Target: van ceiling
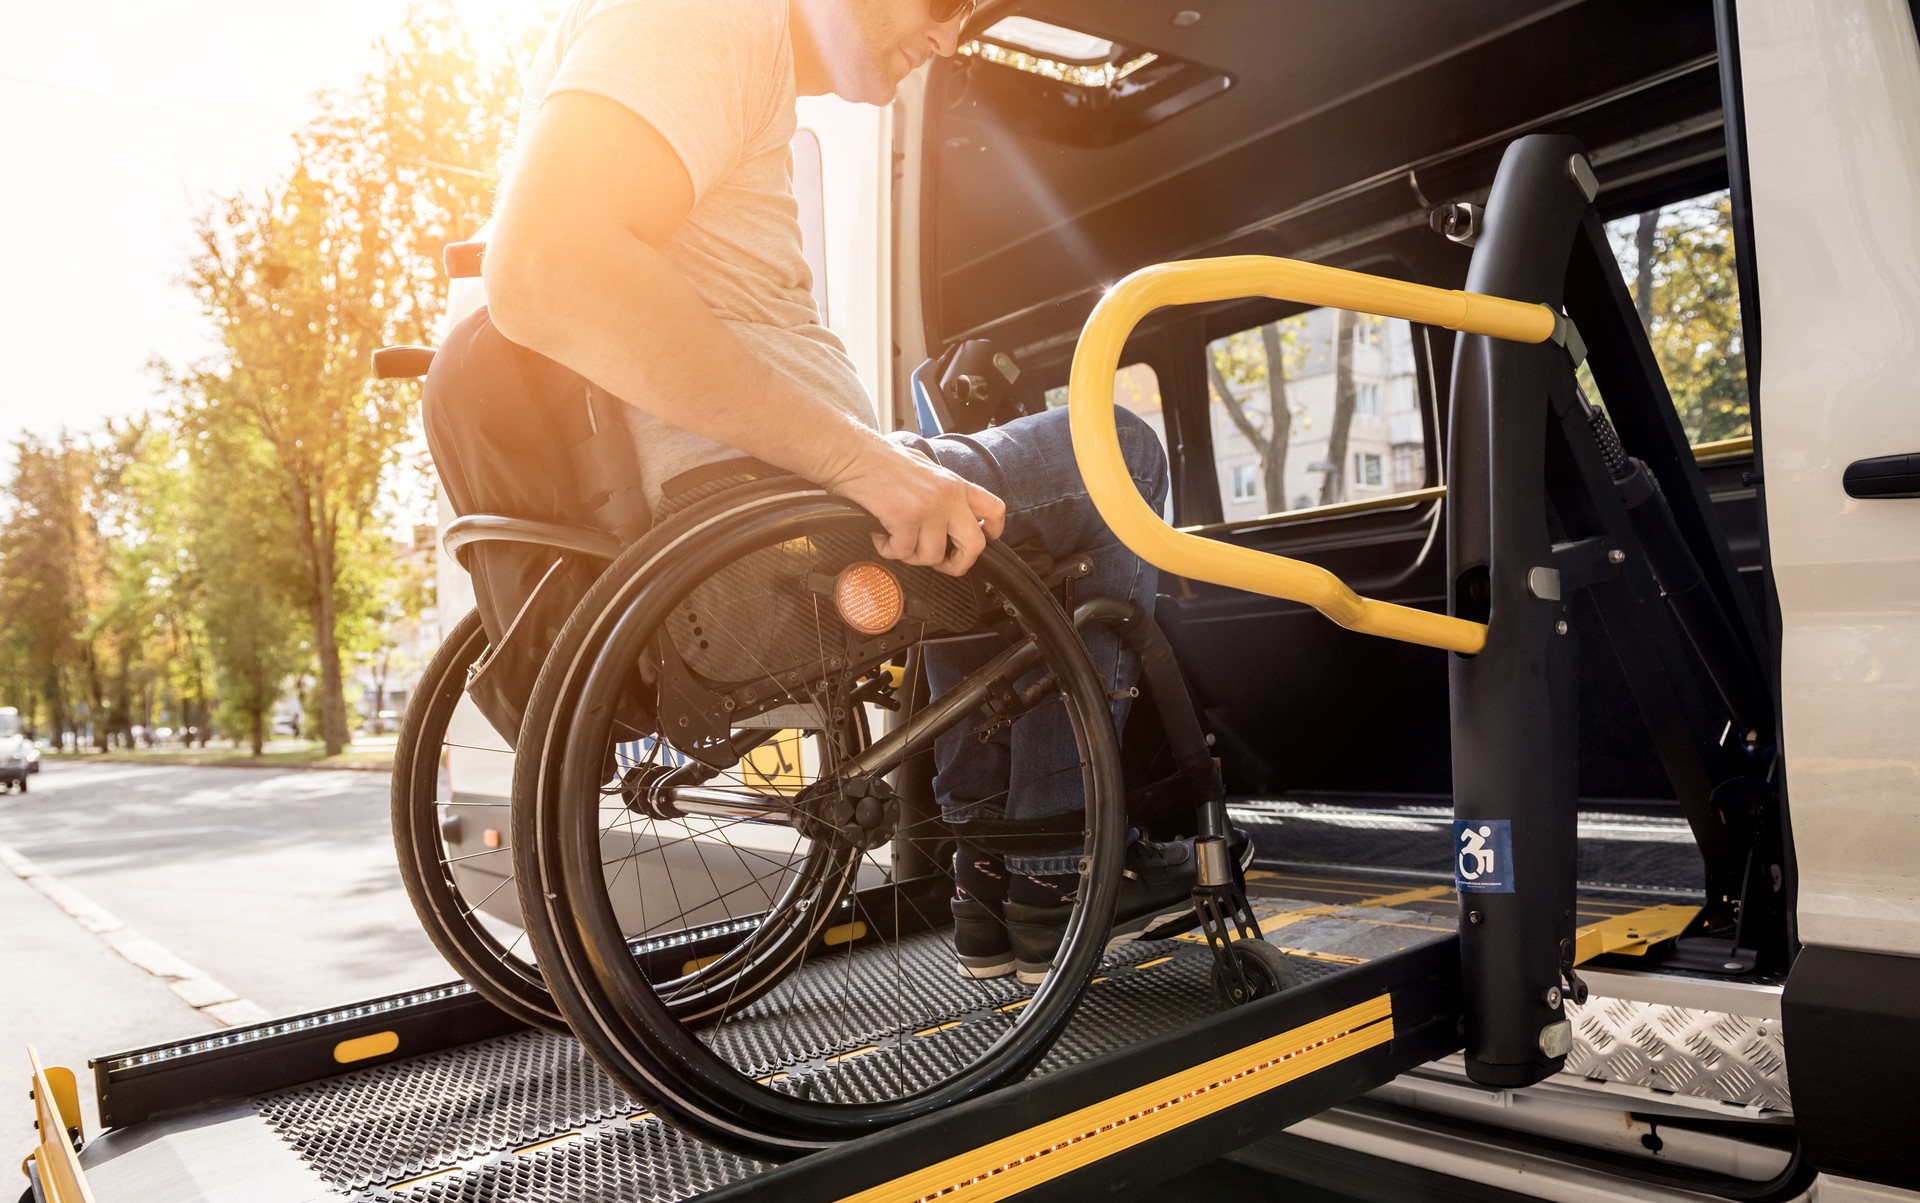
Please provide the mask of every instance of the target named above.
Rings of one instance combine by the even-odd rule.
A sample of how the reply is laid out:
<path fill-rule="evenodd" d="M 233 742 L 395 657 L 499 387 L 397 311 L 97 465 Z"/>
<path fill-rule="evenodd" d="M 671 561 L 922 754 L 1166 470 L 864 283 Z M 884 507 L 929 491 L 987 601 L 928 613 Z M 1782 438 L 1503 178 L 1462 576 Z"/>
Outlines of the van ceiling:
<path fill-rule="evenodd" d="M 1031 0 L 998 6 L 984 20 L 1018 13 L 1199 64 L 1232 77 L 1227 90 L 1113 145 L 1086 148 L 1024 132 L 1005 89 L 969 88 L 968 73 L 1010 69 L 985 62 L 937 62 L 929 85 L 926 304 L 930 345 L 987 334 L 1017 348 L 1056 340 L 1077 329 L 1102 287 L 1149 262 L 1214 253 L 1292 254 L 1330 261 L 1365 237 L 1420 225 L 1431 205 L 1484 193 L 1505 143 L 1534 130 L 1573 133 L 1594 150 L 1608 205 L 1630 202 L 1637 186 L 1667 187 L 1689 172 L 1699 191 L 1725 177 L 1711 0 L 1475 0 L 1471 3 L 1409 3 L 1405 0 Z M 1047 85 L 1035 79 L 1029 104 L 1048 103 Z M 1196 23 L 1174 24 L 1183 9 L 1202 14 Z"/>

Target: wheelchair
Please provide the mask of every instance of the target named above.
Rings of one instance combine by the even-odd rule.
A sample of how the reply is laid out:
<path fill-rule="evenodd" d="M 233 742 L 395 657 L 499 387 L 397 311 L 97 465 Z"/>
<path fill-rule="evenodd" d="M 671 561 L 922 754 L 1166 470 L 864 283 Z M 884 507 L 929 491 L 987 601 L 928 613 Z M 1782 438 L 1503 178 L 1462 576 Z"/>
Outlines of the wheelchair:
<path fill-rule="evenodd" d="M 404 717 L 391 801 L 397 851 L 411 899 L 436 946 L 480 995 L 527 1024 L 575 1035 L 607 1073 L 650 1108 L 696 1136 L 756 1158 L 789 1158 L 930 1113 L 1023 1077 L 1042 1061 L 1106 958 L 1129 830 L 1143 808 L 1195 840 L 1200 862 L 1194 921 L 1214 950 L 1213 991 L 1226 1006 L 1273 994 L 1295 981 L 1285 957 L 1261 939 L 1231 855 L 1221 777 L 1164 634 L 1136 605 L 1072 595 L 1089 564 L 1035 562 L 996 540 L 961 578 L 877 557 L 872 516 L 808 483 L 745 461 L 713 469 L 666 501 L 640 536 L 513 515 L 468 513 L 448 524 L 442 542 L 458 559 L 512 544 L 587 585 L 545 647 L 525 707 L 494 727 L 511 728 L 510 779 L 510 840 L 478 852 L 453 853 L 443 833 L 451 751 L 482 754 L 453 728 L 496 648 L 477 610 L 455 623 Z M 958 976 L 951 909 L 955 841 L 993 853 L 1077 855 L 1080 877 L 1052 970 L 1038 986 Z M 1004 756 L 1026 720 L 1052 707 L 1064 714 L 1074 749 L 1053 769 L 1085 797 L 1084 809 L 1058 819 L 945 821 L 930 797 L 936 760 L 971 741 L 977 755 Z M 1164 730 L 1173 772 L 1128 794 L 1109 692 L 1080 638 L 1094 624 L 1112 628 L 1141 663 L 1141 686 Z M 936 693 L 929 664 L 941 656 L 970 667 Z M 517 897 L 521 931 L 490 913 L 500 891 Z M 812 1075 L 804 1067 L 849 1064 L 856 1072 Z M 484 857 L 495 871 L 475 875 L 465 861 Z M 1008 795 L 1041 784 L 1009 779 Z"/>

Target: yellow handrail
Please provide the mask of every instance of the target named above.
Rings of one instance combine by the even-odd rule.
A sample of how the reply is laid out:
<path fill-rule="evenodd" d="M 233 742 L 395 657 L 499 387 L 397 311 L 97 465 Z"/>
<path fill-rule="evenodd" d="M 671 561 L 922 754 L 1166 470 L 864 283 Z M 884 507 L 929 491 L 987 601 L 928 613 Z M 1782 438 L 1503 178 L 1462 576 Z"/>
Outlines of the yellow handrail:
<path fill-rule="evenodd" d="M 1094 504 L 1119 539 L 1145 560 L 1170 573 L 1307 604 L 1347 629 L 1462 653 L 1477 653 L 1485 646 L 1486 625 L 1363 597 L 1326 569 L 1304 562 L 1183 533 L 1165 524 L 1141 498 L 1124 463 L 1113 408 L 1114 379 L 1125 342 L 1138 321 L 1158 307 L 1255 296 L 1353 310 L 1521 342 L 1540 343 L 1553 336 L 1557 316 L 1546 306 L 1404 282 L 1293 260 L 1256 256 L 1240 256 L 1154 265 L 1134 272 L 1109 290 L 1090 315 L 1075 352 L 1069 389 L 1070 424 L 1076 457 Z"/>

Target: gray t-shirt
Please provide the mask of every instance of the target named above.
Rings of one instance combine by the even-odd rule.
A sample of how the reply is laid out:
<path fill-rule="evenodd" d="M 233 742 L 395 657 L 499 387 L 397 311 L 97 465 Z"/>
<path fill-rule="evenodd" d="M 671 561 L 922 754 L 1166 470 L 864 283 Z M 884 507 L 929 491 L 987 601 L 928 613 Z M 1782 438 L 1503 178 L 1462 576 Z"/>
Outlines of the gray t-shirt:
<path fill-rule="evenodd" d="M 872 427 L 875 412 L 843 344 L 819 319 L 793 191 L 791 142 L 796 132 L 796 92 L 787 0 L 572 0 L 537 54 L 527 79 L 522 132 L 544 97 L 563 91 L 583 91 L 610 98 L 648 121 L 678 154 L 692 180 L 696 204 L 660 250 L 749 351 L 805 389 Z M 677 473 L 739 452 L 644 413 L 646 398 L 628 398 L 640 407 L 624 406 L 639 449 L 648 495 L 657 501 L 660 484 Z"/>

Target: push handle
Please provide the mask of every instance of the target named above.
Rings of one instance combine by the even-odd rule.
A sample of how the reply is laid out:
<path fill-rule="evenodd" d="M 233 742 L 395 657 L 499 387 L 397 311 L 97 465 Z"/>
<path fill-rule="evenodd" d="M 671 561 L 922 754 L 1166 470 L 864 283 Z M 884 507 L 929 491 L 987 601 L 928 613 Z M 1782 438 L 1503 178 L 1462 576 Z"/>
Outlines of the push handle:
<path fill-rule="evenodd" d="M 1113 407 L 1114 380 L 1126 339 L 1141 319 L 1158 307 L 1262 296 L 1285 301 L 1353 310 L 1526 343 L 1545 342 L 1559 330 L 1559 317 L 1546 306 L 1398 281 L 1306 262 L 1259 256 L 1238 256 L 1154 265 L 1133 273 L 1109 290 L 1092 312 L 1076 347 L 1069 388 L 1070 423 L 1076 458 L 1095 506 L 1119 539 L 1145 560 L 1170 573 L 1310 605 L 1341 626 L 1360 632 L 1471 655 L 1485 647 L 1486 625 L 1360 596 L 1332 573 L 1316 565 L 1180 532 L 1163 522 L 1135 489 L 1122 455 Z"/>
<path fill-rule="evenodd" d="M 458 279 L 479 278 L 482 274 L 483 261 L 487 245 L 485 240 L 471 240 L 447 244 L 443 249 L 443 265 L 449 278 Z"/>

